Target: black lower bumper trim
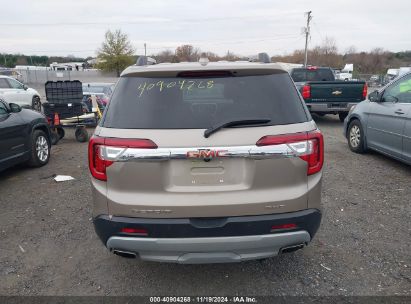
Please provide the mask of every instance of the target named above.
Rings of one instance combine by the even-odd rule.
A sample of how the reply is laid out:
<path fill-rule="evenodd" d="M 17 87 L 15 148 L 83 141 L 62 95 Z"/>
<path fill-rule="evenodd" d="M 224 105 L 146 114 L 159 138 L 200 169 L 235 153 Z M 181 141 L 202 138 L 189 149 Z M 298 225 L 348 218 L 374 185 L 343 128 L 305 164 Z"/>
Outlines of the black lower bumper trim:
<path fill-rule="evenodd" d="M 291 231 L 304 230 L 308 232 L 312 239 L 318 229 L 321 221 L 321 212 L 316 209 L 309 209 L 301 211 L 288 213 L 252 216 L 247 216 L 216 218 L 188 218 L 166 219 L 140 218 L 118 217 L 114 216 L 110 219 L 108 215 L 100 215 L 93 219 L 94 226 L 97 233 L 105 245 L 111 236 L 132 236 L 132 235 L 120 232 L 122 228 L 135 228 L 146 229 L 150 238 L 184 238 L 207 237 L 239 236 L 271 234 L 271 226 L 294 223 L 298 226 Z M 284 230 L 280 230 L 277 232 L 284 232 Z"/>

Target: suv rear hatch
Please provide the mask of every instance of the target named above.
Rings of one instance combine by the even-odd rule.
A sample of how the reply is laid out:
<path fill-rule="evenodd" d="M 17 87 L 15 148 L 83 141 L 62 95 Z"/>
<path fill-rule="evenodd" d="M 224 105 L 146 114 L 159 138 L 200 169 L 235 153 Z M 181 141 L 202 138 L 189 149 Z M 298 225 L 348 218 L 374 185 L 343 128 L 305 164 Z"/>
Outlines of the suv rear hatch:
<path fill-rule="evenodd" d="M 98 170 L 105 171 L 109 214 L 120 216 L 157 218 L 214 217 L 252 215 L 280 213 L 307 209 L 307 175 L 319 172 L 322 164 L 321 137 L 315 132 L 316 127 L 306 110 L 288 74 L 282 70 L 248 71 L 231 71 L 184 72 L 171 76 L 146 77 L 139 74 L 120 77 L 101 126 L 97 131 L 91 145 L 96 153 Z M 239 120 L 261 120 L 224 128 L 206 138 L 205 131 L 226 122 Z"/>

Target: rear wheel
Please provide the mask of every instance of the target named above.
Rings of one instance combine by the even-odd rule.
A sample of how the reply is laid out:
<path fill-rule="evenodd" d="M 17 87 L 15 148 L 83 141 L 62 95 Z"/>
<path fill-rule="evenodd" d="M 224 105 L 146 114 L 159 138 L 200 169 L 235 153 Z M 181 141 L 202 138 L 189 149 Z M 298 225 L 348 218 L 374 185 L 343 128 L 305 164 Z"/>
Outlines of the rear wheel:
<path fill-rule="evenodd" d="M 362 126 L 359 120 L 355 119 L 356 120 L 351 121 L 348 128 L 347 137 L 349 147 L 353 152 L 358 153 L 365 153 L 366 151 L 364 134 Z"/>
<path fill-rule="evenodd" d="M 65 134 L 65 132 L 63 128 L 61 127 L 57 127 L 56 129 L 59 139 L 60 139 L 64 138 Z"/>
<path fill-rule="evenodd" d="M 79 142 L 87 142 L 89 138 L 88 132 L 87 132 L 86 128 L 82 127 L 76 129 L 75 134 L 76 140 Z"/>
<path fill-rule="evenodd" d="M 58 142 L 60 138 L 58 132 L 55 130 L 51 130 L 50 135 L 51 139 L 51 143 L 52 145 L 56 145 Z"/>
<path fill-rule="evenodd" d="M 50 143 L 48 138 L 45 132 L 41 130 L 34 130 L 31 140 L 31 151 L 30 158 L 28 164 L 33 167 L 40 167 L 48 163 L 50 156 Z"/>
<path fill-rule="evenodd" d="M 343 122 L 348 115 L 348 113 L 347 112 L 343 112 L 338 114 L 339 116 L 340 121 Z"/>
<path fill-rule="evenodd" d="M 40 97 L 38 96 L 34 96 L 32 100 L 32 109 L 38 112 L 41 112 L 42 105 L 40 99 Z"/>

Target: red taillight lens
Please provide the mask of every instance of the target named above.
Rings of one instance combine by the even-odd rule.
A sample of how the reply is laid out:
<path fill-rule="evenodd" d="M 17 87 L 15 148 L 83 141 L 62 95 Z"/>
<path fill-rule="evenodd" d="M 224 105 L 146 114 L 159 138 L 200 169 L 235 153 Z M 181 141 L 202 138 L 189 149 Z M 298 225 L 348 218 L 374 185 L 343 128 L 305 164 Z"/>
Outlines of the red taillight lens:
<path fill-rule="evenodd" d="M 113 164 L 113 161 L 104 159 L 101 154 L 101 150 L 107 147 L 132 148 L 136 148 L 153 149 L 158 148 L 156 144 L 150 140 L 146 139 L 126 139 L 114 138 L 92 137 L 89 142 L 88 152 L 89 164 L 90 173 L 91 173 L 93 177 L 99 180 L 106 181 L 107 179 L 106 169 Z"/>
<path fill-rule="evenodd" d="M 319 68 L 316 66 L 309 66 L 308 65 L 307 70 L 316 70 Z"/>
<path fill-rule="evenodd" d="M 291 144 L 300 142 L 307 141 L 310 146 L 308 150 L 310 152 L 299 155 L 300 158 L 307 162 L 307 175 L 311 175 L 321 171 L 323 165 L 324 159 L 324 147 L 323 136 L 321 132 L 317 130 L 315 131 L 300 133 L 280 135 L 266 136 L 257 141 L 256 146 L 263 146 L 285 144 Z"/>
<path fill-rule="evenodd" d="M 363 87 L 363 90 L 362 95 L 364 101 L 367 97 L 367 95 L 368 87 L 366 83 L 365 83 Z"/>
<path fill-rule="evenodd" d="M 318 131 L 317 131 L 307 133 L 308 139 L 312 144 L 312 148 L 310 154 L 300 156 L 301 159 L 305 160 L 308 164 L 307 175 L 311 175 L 321 171 L 323 165 L 324 159 L 324 148 L 323 135 Z"/>
<path fill-rule="evenodd" d="M 132 234 L 137 235 L 146 236 L 148 235 L 148 231 L 146 229 L 142 228 L 131 228 L 123 227 L 125 228 L 121 228 L 120 232 L 123 233 Z"/>
<path fill-rule="evenodd" d="M 304 85 L 302 89 L 302 97 L 305 99 L 309 99 L 311 96 L 311 89 L 310 85 Z"/>
<path fill-rule="evenodd" d="M 271 227 L 271 231 L 276 230 L 289 229 L 293 229 L 297 228 L 297 225 L 294 223 L 286 223 L 288 224 L 274 225 Z"/>

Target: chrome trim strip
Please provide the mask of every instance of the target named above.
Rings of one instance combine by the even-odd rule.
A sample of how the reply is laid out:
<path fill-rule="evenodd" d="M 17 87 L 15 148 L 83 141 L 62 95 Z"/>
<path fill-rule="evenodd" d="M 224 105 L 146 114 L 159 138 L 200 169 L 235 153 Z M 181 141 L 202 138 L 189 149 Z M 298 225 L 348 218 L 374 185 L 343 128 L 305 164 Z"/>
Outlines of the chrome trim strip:
<path fill-rule="evenodd" d="M 245 158 L 256 159 L 279 158 L 287 158 L 296 157 L 307 153 L 312 148 L 308 140 L 295 143 L 264 146 L 258 146 L 254 145 L 246 146 L 218 147 L 197 147 L 175 148 L 142 149 L 101 146 L 101 157 L 106 160 L 121 162 L 132 161 L 164 161 L 178 159 L 204 159 L 227 158 Z M 298 143 L 301 146 L 297 147 Z"/>

